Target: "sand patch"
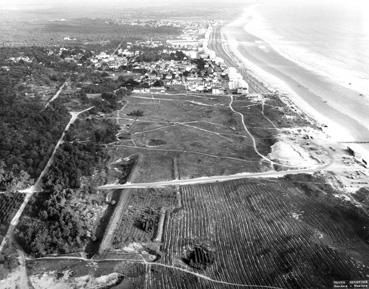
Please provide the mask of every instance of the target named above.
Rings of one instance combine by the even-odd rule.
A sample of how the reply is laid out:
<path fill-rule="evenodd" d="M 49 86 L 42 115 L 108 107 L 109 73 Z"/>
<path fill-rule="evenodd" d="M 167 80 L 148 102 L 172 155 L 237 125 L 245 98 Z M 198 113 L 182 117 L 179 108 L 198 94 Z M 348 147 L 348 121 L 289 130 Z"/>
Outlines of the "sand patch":
<path fill-rule="evenodd" d="M 286 165 L 299 167 L 306 166 L 311 166 L 316 165 L 316 162 L 310 158 L 309 154 L 302 148 L 296 144 L 285 141 L 277 141 L 271 148 L 272 150 L 268 157 L 273 160 L 282 164 Z"/>

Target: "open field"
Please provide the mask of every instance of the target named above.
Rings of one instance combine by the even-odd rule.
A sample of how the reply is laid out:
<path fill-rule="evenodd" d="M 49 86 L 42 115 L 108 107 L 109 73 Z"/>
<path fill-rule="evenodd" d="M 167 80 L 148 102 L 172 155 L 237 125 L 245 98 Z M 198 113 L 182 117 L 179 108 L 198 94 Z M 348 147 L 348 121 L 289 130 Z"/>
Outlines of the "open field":
<path fill-rule="evenodd" d="M 117 141 L 110 145 L 112 155 L 122 157 L 140 154 L 142 165 L 135 167 L 137 177 L 134 182 L 147 182 L 162 181 L 174 179 L 175 170 L 178 178 L 185 179 L 205 176 L 234 174 L 242 172 L 259 172 L 271 169 L 271 163 L 267 156 L 271 151 L 271 146 L 277 142 L 282 130 L 298 126 L 310 126 L 307 120 L 293 110 L 276 96 L 261 96 L 256 100 L 252 97 L 225 95 L 216 96 L 209 94 L 178 94 L 133 94 L 125 98 L 125 104 L 121 110 L 109 117 L 120 126 L 121 130 L 117 135 Z M 242 121 L 240 116 L 244 117 L 244 125 Z"/>
<path fill-rule="evenodd" d="M 134 94 L 126 98 L 126 104 L 123 108 L 114 118 L 121 128 L 121 132 L 117 136 L 119 140 L 111 145 L 112 155 L 127 156 L 138 153 L 142 155 L 142 165 L 136 168 L 138 177 L 135 181 L 156 181 L 174 179 L 173 164 L 175 158 L 179 177 L 183 179 L 203 176 L 232 174 L 245 171 L 254 172 L 270 169 L 270 164 L 260 160 L 260 156 L 256 154 L 250 136 L 244 131 L 240 117 L 229 108 L 230 97 L 204 94 L 195 95 L 173 94 L 152 95 L 148 94 Z M 244 97 L 237 100 L 232 106 L 241 110 L 248 120 L 257 119 L 248 124 L 257 139 L 257 146 L 265 154 L 270 153 L 270 146 L 274 141 L 274 137 L 278 131 L 261 113 L 261 106 Z M 141 112 L 143 116 L 134 116 L 137 111 Z"/>

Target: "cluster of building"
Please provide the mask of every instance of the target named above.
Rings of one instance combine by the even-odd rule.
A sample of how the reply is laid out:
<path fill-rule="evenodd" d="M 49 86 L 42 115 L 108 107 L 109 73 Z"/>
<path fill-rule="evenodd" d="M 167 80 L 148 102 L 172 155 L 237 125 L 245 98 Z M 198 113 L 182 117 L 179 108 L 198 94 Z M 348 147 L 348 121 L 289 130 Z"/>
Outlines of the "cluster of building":
<path fill-rule="evenodd" d="M 127 55 L 123 55 L 124 51 L 121 51 L 122 54 L 119 55 L 115 54 L 107 54 L 106 52 L 102 52 L 96 55 L 90 59 L 91 63 L 97 68 L 103 68 L 118 69 L 122 66 L 126 66 L 128 63 L 128 57 L 131 57 L 136 54 L 132 55 L 130 51 L 129 56 Z"/>
<path fill-rule="evenodd" d="M 228 84 L 229 88 L 231 91 L 235 91 L 240 94 L 247 94 L 249 91 L 249 87 L 247 82 L 243 79 L 242 75 L 238 72 L 236 68 L 232 67 L 229 67 L 228 70 L 228 77 L 229 81 Z"/>
<path fill-rule="evenodd" d="M 148 93 L 162 93 L 169 89 L 185 90 L 191 92 L 205 92 L 219 95 L 229 92 L 244 94 L 248 94 L 248 84 L 243 79 L 240 73 L 234 68 L 229 68 L 224 64 L 224 60 L 216 56 L 215 52 L 208 48 L 207 45 L 210 35 L 212 27 L 207 23 L 193 23 L 181 23 L 183 34 L 179 38 L 165 41 L 166 43 L 161 41 L 145 40 L 137 41 L 133 43 L 128 42 L 125 47 L 118 47 L 114 52 L 110 54 L 103 52 L 96 54 L 90 55 L 87 61 L 97 69 L 109 69 L 114 73 L 118 71 L 132 72 L 132 78 L 140 84 L 135 88 L 135 92 Z M 145 51 L 149 51 L 158 55 L 160 60 L 155 61 L 145 62 L 140 57 Z M 83 53 L 69 54 L 68 59 L 76 62 L 80 61 Z M 63 53 L 65 48 L 61 48 L 59 54 Z M 169 25 L 165 21 L 160 24 Z M 153 23 L 144 21 L 141 23 Z"/>
<path fill-rule="evenodd" d="M 179 19 L 156 19 L 148 18 L 132 19 L 132 14 L 131 17 L 126 17 L 123 19 L 119 19 L 114 22 L 118 24 L 125 25 L 142 26 L 155 28 L 162 27 L 170 27 L 181 28 L 185 27 L 187 28 L 191 27 L 195 30 L 204 26 L 205 21 L 201 22 L 193 22 L 189 23 L 188 21 Z"/>
<path fill-rule="evenodd" d="M 182 50 L 190 59 L 199 58 L 206 61 L 205 68 L 210 69 L 210 75 L 201 81 L 197 78 L 188 81 L 188 87 L 190 91 L 211 91 L 215 94 L 220 94 L 224 93 L 224 87 L 221 85 L 224 83 L 223 79 L 228 79 L 228 88 L 231 92 L 235 92 L 241 94 L 247 94 L 249 91 L 249 87 L 247 82 L 243 78 L 236 68 L 225 66 L 223 58 L 217 57 L 215 52 L 207 47 L 208 42 L 212 31 L 212 25 L 210 25 L 208 29 L 200 28 L 195 29 L 192 27 L 185 28 L 182 36 L 178 39 L 172 40 L 168 40 L 167 44 L 173 48 Z"/>
<path fill-rule="evenodd" d="M 21 56 L 17 57 L 10 57 L 8 60 L 14 63 L 18 63 L 22 61 L 23 62 L 28 63 L 32 63 L 32 59 L 30 57 L 26 56 Z"/>

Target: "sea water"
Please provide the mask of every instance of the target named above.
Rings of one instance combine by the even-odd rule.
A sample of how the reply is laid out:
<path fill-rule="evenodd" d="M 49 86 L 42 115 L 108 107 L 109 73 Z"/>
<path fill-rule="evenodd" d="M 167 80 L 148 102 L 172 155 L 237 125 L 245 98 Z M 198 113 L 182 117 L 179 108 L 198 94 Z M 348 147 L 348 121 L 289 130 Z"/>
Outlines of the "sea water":
<path fill-rule="evenodd" d="M 301 0 L 261 0 L 257 4 L 247 8 L 244 15 L 247 19 L 245 30 L 264 40 L 283 56 L 311 71 L 329 78 L 339 84 L 369 97 L 369 0 L 348 1 L 344 0 L 311 0 L 307 1 Z"/>

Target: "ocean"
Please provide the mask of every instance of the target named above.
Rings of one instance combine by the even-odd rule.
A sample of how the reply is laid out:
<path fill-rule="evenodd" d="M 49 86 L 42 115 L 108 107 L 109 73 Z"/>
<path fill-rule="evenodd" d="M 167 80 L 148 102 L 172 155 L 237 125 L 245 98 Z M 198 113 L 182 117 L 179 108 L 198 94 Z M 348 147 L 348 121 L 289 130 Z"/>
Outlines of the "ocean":
<path fill-rule="evenodd" d="M 340 84 L 364 94 L 369 94 L 369 2 L 365 0 L 345 1 L 329 1 L 325 0 L 317 1 L 284 1 L 274 0 L 272 1 L 264 1 L 247 9 L 245 15 L 248 19 L 246 30 L 268 42 L 274 49 L 287 58 L 316 73 L 329 78 Z"/>
<path fill-rule="evenodd" d="M 360 142 L 360 145 L 355 145 L 359 152 L 369 157 L 369 20 L 367 16 L 369 9 L 369 1 L 365 0 L 348 1 L 344 0 L 260 0 L 245 8 L 244 13 L 238 18 L 224 27 L 223 32 L 230 49 L 239 60 L 260 79 L 272 88 L 289 95 L 299 108 L 325 126 L 327 133 L 340 142 Z"/>

